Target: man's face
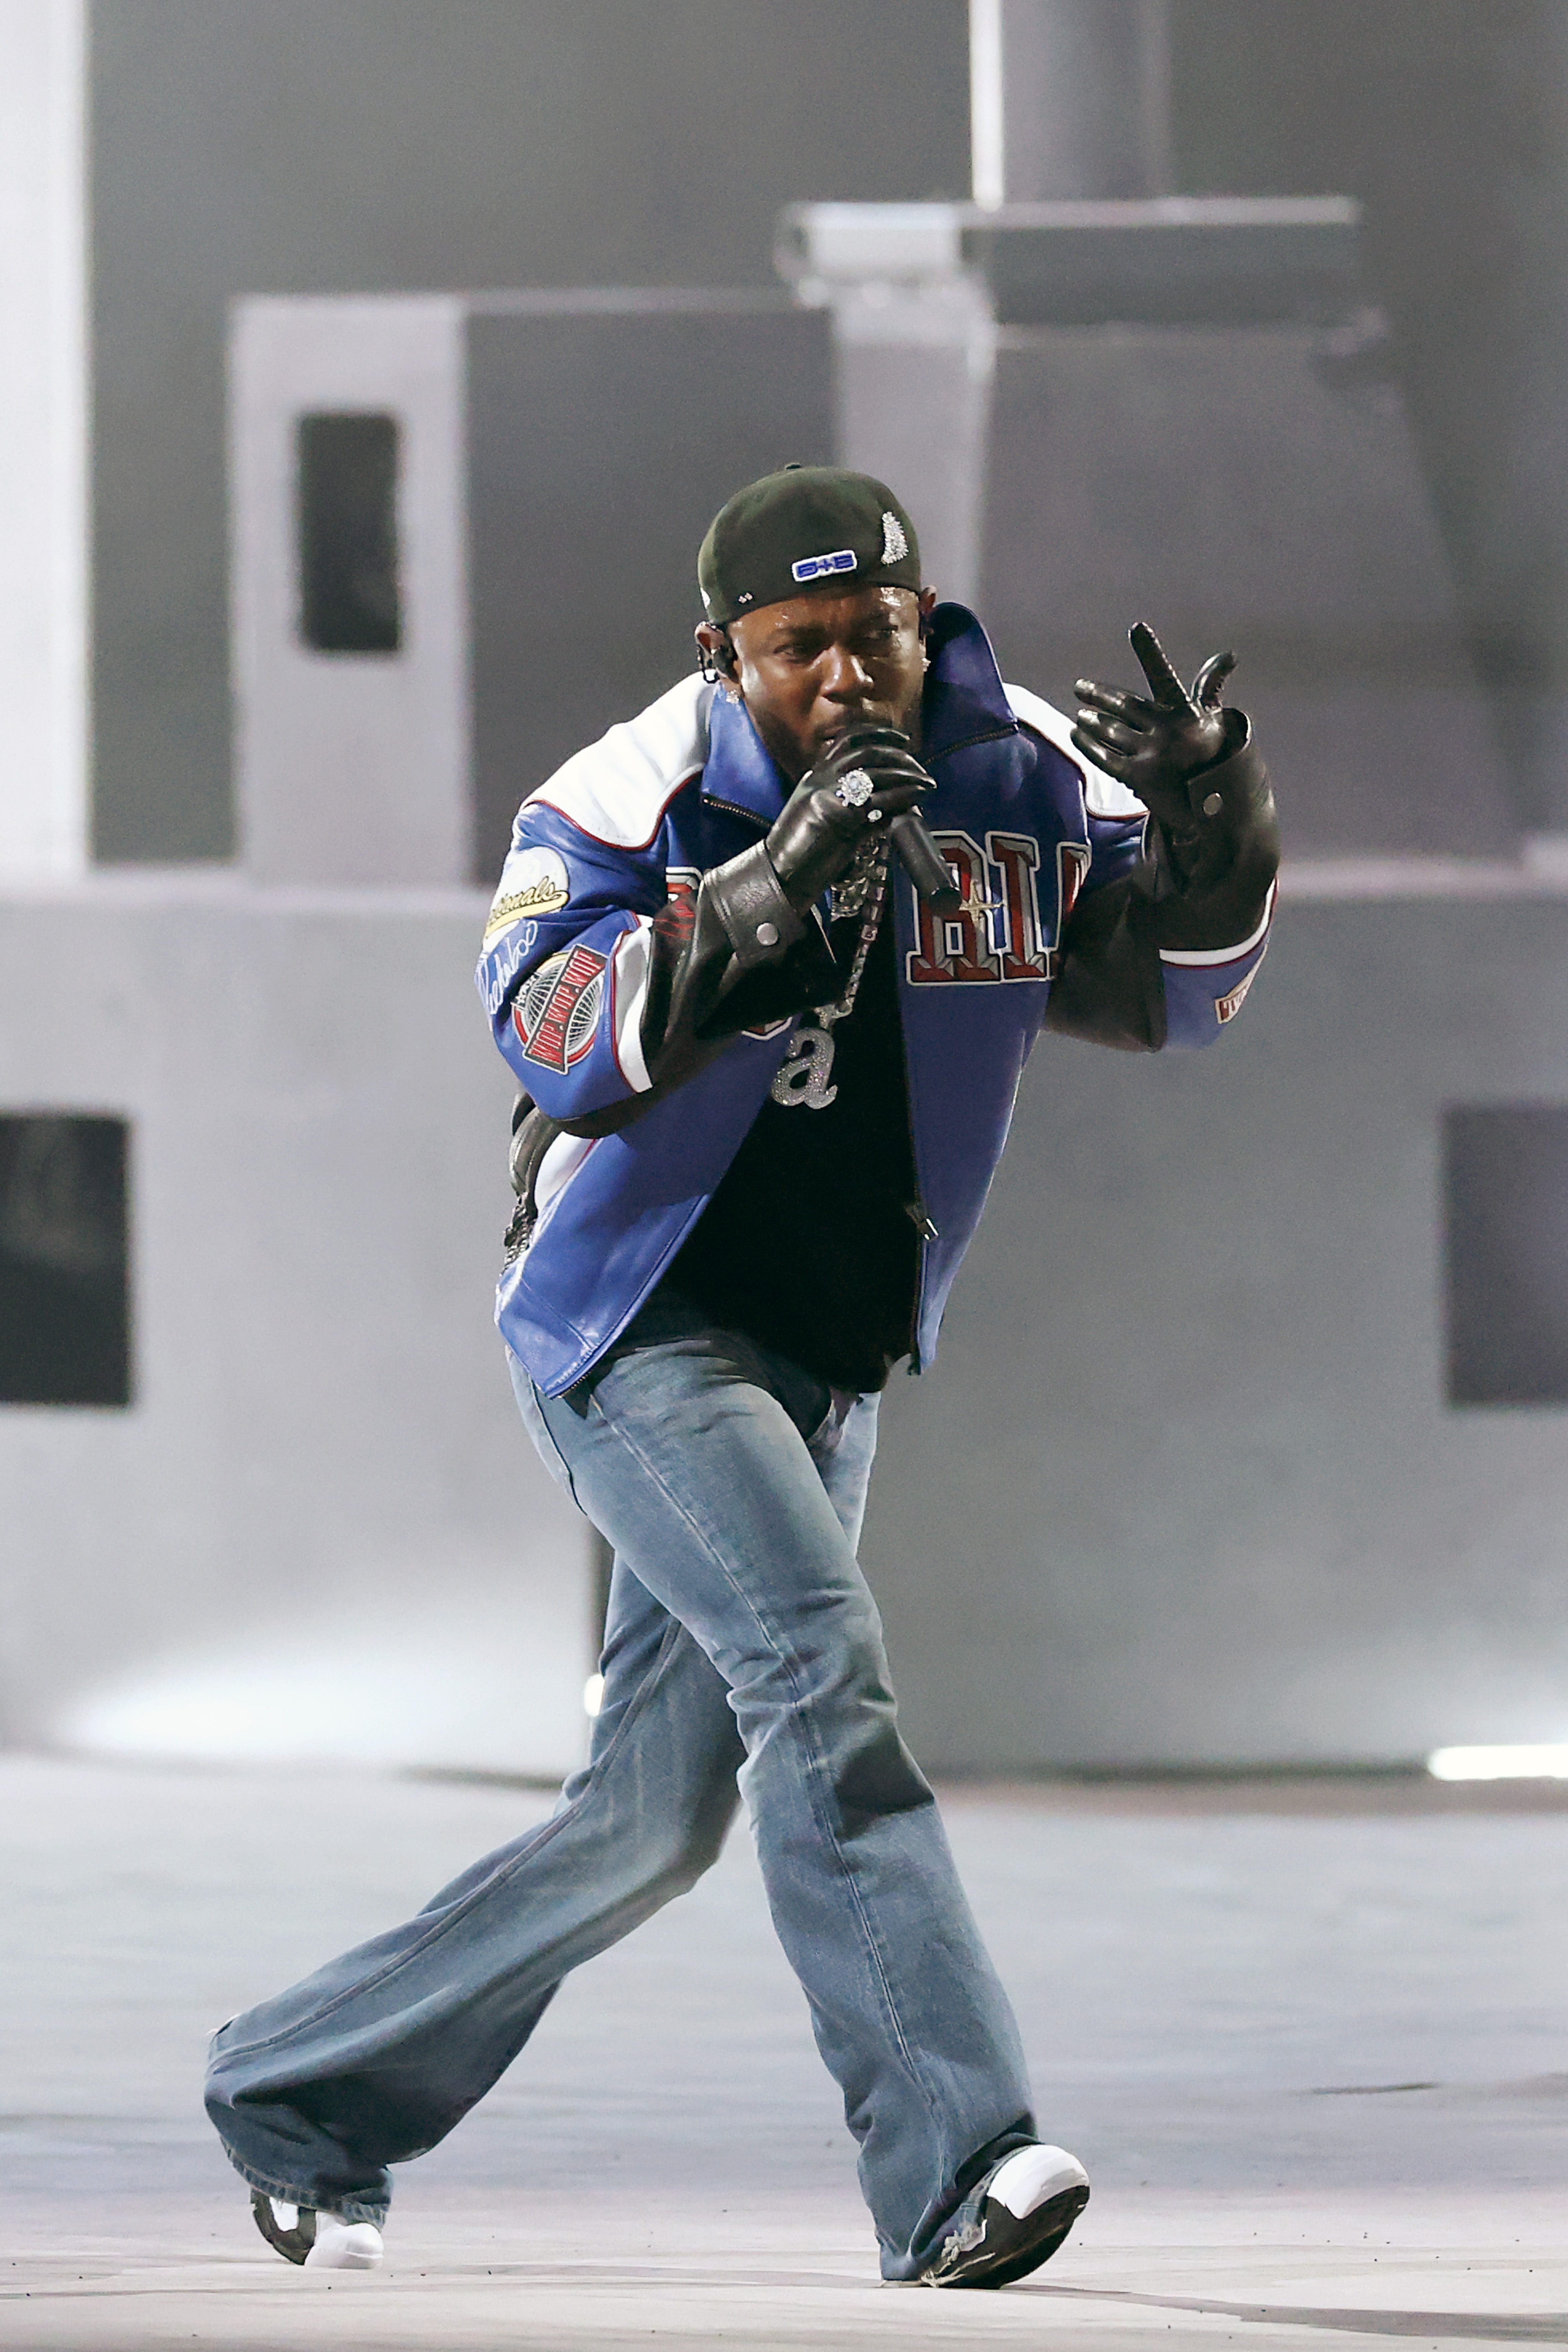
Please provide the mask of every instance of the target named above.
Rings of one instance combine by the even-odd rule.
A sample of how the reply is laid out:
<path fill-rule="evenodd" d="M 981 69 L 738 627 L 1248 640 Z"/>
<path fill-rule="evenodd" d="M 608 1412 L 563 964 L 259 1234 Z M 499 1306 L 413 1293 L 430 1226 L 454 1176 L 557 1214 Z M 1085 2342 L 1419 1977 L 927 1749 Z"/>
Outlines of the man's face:
<path fill-rule="evenodd" d="M 825 586 L 746 614 L 728 632 L 737 657 L 735 683 L 767 749 L 791 782 L 799 780 L 833 742 L 856 728 L 873 725 L 898 727 L 918 744 L 919 710 L 925 665 L 919 622 L 936 603 L 936 593 L 880 584 L 841 592 Z M 711 647 L 720 634 L 704 626 L 697 636 Z"/>

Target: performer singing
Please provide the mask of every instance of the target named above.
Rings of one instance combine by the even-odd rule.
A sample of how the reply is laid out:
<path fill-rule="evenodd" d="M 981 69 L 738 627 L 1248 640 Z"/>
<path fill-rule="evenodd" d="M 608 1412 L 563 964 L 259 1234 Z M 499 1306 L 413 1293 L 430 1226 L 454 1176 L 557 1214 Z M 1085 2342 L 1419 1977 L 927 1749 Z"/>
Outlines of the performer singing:
<path fill-rule="evenodd" d="M 877 1612 L 856 1559 L 882 1391 L 897 1361 L 923 1370 L 1000 1152 L 1021 1067 L 1040 1029 L 1136 1051 L 1211 1044 L 1238 1013 L 1265 949 L 1279 853 L 1273 803 L 1243 715 L 1219 702 L 1231 656 L 1214 656 L 1186 690 L 1146 627 L 1132 631 L 1146 693 L 1080 683 L 1078 724 L 1002 680 L 979 621 L 924 585 L 910 516 L 884 484 L 844 469 L 789 467 L 741 489 L 716 517 L 700 551 L 700 671 L 572 759 L 522 803 L 477 972 L 497 1045 L 524 1087 L 512 1160 L 519 1200 L 497 1309 L 520 1409 L 542 1455 L 616 1552 L 591 1755 L 548 1822 L 474 1865 L 414 1917 L 227 2026 L 215 2037 L 208 2105 L 270 2242 L 293 2260 L 349 2266 L 378 2260 L 392 2164 L 434 2146 L 516 2058 L 562 1978 L 695 1881 L 745 1800 L 775 1924 L 842 2096 L 887 2280 L 995 2288 L 1032 2271 L 1061 2243 L 1090 2193 L 1083 2167 L 1038 2132 L 1017 2026 L 958 1883 L 933 1794 L 900 1738 Z M 956 886 L 946 913 L 908 878 L 922 846 L 897 822 L 917 809 Z"/>

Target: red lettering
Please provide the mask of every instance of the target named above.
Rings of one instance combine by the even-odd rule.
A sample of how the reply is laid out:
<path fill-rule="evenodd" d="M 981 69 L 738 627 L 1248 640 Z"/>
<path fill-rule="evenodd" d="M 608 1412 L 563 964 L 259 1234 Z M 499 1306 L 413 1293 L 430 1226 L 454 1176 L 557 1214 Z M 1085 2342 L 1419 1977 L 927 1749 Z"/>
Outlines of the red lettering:
<path fill-rule="evenodd" d="M 1040 863 L 1040 847 L 1034 838 L 991 832 L 987 838 L 988 850 L 1001 872 L 1007 931 L 1001 963 L 1001 977 L 1008 982 L 1040 980 L 1049 976 L 1042 936 L 1036 878 Z"/>
<path fill-rule="evenodd" d="M 970 983 L 993 982 L 1002 977 L 999 961 L 990 942 L 989 921 L 996 904 L 988 897 L 988 868 L 981 847 L 964 832 L 935 832 L 935 843 L 953 872 L 964 901 L 958 916 L 937 917 L 923 899 L 916 899 L 919 948 L 906 958 L 906 974 L 911 984 L 951 982 Z"/>
<path fill-rule="evenodd" d="M 514 1024 L 524 1041 L 526 1056 L 563 1074 L 572 1060 L 580 1059 L 591 1043 L 591 1035 L 569 1057 L 568 1040 L 570 1021 L 586 990 L 603 975 L 606 959 L 580 944 L 570 950 L 535 1015 L 529 992 L 525 992 L 514 1010 Z"/>
<path fill-rule="evenodd" d="M 1039 895 L 1040 844 L 1031 836 L 988 831 L 984 850 L 967 833 L 936 832 L 933 837 L 957 881 L 964 905 L 956 917 L 938 918 L 923 899 L 915 898 L 918 946 L 906 959 L 906 976 L 911 984 L 1040 982 L 1055 976 L 1060 949 L 1047 943 Z M 1086 843 L 1065 841 L 1056 845 L 1056 939 L 1058 942 L 1088 876 L 1092 854 Z M 1001 896 L 992 898 L 993 873 L 999 875 Z M 994 926 L 998 913 L 1003 919 L 999 946 Z"/>
<path fill-rule="evenodd" d="M 1068 920 L 1076 904 L 1091 867 L 1092 851 L 1086 844 L 1066 841 L 1058 845 L 1058 916 L 1055 937 L 1056 942 L 1047 956 L 1048 973 L 1053 978 L 1060 965 L 1061 939 Z"/>

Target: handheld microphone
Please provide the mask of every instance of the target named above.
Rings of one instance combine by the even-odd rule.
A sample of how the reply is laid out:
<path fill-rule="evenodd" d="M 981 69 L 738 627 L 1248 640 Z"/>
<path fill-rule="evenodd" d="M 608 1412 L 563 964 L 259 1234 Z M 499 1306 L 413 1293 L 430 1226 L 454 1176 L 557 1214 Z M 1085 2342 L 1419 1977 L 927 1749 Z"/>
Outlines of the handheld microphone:
<path fill-rule="evenodd" d="M 893 845 L 917 892 L 939 916 L 956 916 L 962 911 L 963 898 L 953 875 L 918 811 L 912 810 L 892 819 L 889 830 Z"/>

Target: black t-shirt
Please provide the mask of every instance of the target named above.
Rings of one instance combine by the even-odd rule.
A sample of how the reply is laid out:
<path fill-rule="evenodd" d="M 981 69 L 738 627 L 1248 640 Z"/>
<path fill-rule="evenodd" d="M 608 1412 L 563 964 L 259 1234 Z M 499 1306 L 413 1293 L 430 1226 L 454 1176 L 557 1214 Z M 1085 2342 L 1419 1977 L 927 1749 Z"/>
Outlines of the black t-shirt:
<path fill-rule="evenodd" d="M 734 1161 L 670 1271 L 670 1283 L 719 1321 L 785 1354 L 830 1386 L 852 1392 L 881 1390 L 896 1360 L 911 1351 L 919 1262 L 914 1170 L 890 894 L 852 1013 L 833 1026 L 834 1056 L 825 1082 L 837 1092 L 821 1108 L 766 1099 Z M 834 924 L 831 944 L 845 979 L 860 929 L 857 919 Z"/>

